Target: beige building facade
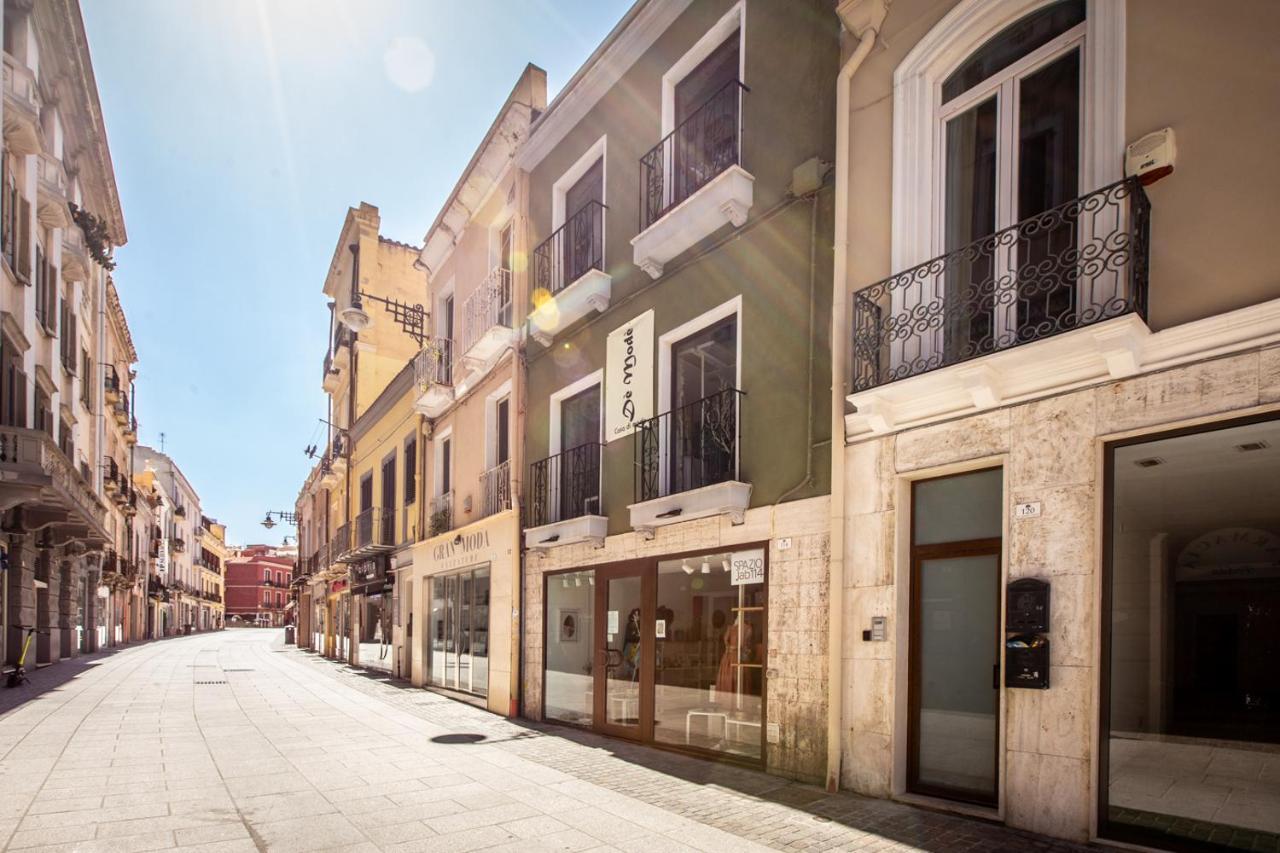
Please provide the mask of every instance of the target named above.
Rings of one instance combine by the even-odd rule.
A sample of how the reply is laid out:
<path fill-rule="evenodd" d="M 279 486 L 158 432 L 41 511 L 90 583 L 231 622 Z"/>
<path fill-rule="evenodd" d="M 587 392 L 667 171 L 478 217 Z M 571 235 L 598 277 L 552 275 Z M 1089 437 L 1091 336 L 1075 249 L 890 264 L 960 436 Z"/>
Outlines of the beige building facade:
<path fill-rule="evenodd" d="M 1048 835 L 1175 849 L 1223 849 L 1278 837 L 1280 800 L 1264 780 L 1277 773 L 1274 651 L 1280 641 L 1280 499 L 1275 452 L 1280 433 L 1280 290 L 1267 223 L 1280 214 L 1280 170 L 1259 152 L 1239 152 L 1238 141 L 1276 136 L 1277 113 L 1250 105 L 1277 102 L 1280 73 L 1269 39 L 1280 27 L 1272 4 L 1011 2 L 845 1 L 837 135 L 833 427 L 844 448 L 833 456 L 829 785 L 961 810 Z"/>

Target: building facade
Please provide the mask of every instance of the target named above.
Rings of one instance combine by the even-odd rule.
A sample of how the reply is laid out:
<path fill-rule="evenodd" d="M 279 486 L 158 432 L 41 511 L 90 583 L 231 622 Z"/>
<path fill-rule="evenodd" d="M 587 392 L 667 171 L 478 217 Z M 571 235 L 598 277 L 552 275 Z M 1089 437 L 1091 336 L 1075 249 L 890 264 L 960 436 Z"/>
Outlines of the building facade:
<path fill-rule="evenodd" d="M 225 616 L 230 622 L 264 627 L 281 627 L 290 621 L 291 588 L 296 555 L 265 545 L 251 545 L 244 548 L 233 549 L 225 562 Z"/>
<path fill-rule="evenodd" d="M 838 97 L 832 428 L 845 442 L 833 458 L 831 696 L 829 781 L 865 794 L 917 799 L 1055 836 L 1176 849 L 1241 849 L 1274 842 L 1280 832 L 1280 794 L 1275 784 L 1280 678 L 1280 290 L 1270 226 L 1280 212 L 1280 169 L 1260 150 L 1240 150 L 1237 141 L 1275 138 L 1280 113 L 1253 106 L 1278 102 L 1280 75 L 1270 38 L 1280 27 L 1274 4 L 908 0 L 844 0 L 838 10 L 845 27 Z"/>
<path fill-rule="evenodd" d="M 199 596 L 201 600 L 198 622 L 198 630 L 216 630 L 224 627 L 225 611 L 224 591 L 225 581 L 225 563 L 228 553 L 226 541 L 226 527 L 214 519 L 202 515 L 198 526 L 193 561 L 200 571 Z"/>
<path fill-rule="evenodd" d="M 0 157 L 0 380 L 0 490 L 5 568 L 2 582 L 3 660 L 10 665 L 20 660 L 28 628 L 37 630 L 26 665 L 46 664 L 134 637 L 141 612 L 138 577 L 130 552 L 129 453 L 132 412 L 125 401 L 123 421 L 115 417 L 129 391 L 129 367 L 136 358 L 109 276 L 112 246 L 124 245 L 126 236 L 81 17 L 76 2 L 57 0 L 41 4 L 4 3 L 3 151 Z"/>
<path fill-rule="evenodd" d="M 827 176 L 834 154 L 834 93 L 839 27 L 825 3 L 722 2 L 638 3 L 536 121 L 517 162 L 527 174 L 530 233 L 527 371 L 523 626 L 523 714 L 764 769 L 785 776 L 819 782 L 825 773 L 827 696 L 822 683 L 827 647 L 828 458 L 829 293 L 832 194 Z"/>
<path fill-rule="evenodd" d="M 190 482 L 170 456 L 149 446 L 139 445 L 135 450 L 137 465 L 148 474 L 159 494 L 160 504 L 157 514 L 161 567 L 157 572 L 164 589 L 164 598 L 159 607 L 155 636 L 164 637 L 204 630 L 201 620 L 201 610 L 206 604 L 201 595 L 203 587 L 202 569 L 194 562 L 199 552 L 198 540 L 202 517 L 199 498 Z"/>
<path fill-rule="evenodd" d="M 413 405 L 424 421 L 421 527 L 410 561 L 396 562 L 405 629 L 403 671 L 414 683 L 465 696 L 497 713 L 515 715 L 518 701 L 520 536 L 518 494 L 521 422 L 520 306 L 526 303 L 526 272 L 519 260 L 528 256 L 524 180 L 513 159 L 529 136 L 530 123 L 546 102 L 545 72 L 528 65 L 501 108 L 423 241 L 419 264 L 426 272 L 431 335 L 411 366 L 415 392 Z"/>

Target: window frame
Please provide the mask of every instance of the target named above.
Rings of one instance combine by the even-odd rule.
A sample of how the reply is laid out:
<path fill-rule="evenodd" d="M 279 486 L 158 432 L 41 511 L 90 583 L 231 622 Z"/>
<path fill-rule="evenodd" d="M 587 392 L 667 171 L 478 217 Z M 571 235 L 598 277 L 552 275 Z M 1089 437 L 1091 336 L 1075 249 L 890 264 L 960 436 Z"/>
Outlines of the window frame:
<path fill-rule="evenodd" d="M 944 199 L 939 195 L 938 132 L 942 82 L 978 49 L 1006 27 L 1057 0 L 1008 0 L 999 4 L 982 0 L 962 0 L 915 45 L 894 71 L 893 108 L 891 267 L 900 271 L 938 255 L 936 237 Z M 1125 3 L 1088 2 L 1082 51 L 1081 126 L 1083 130 L 1080 169 L 1082 191 L 1087 192 L 1121 179 L 1123 168 L 1125 97 Z"/>

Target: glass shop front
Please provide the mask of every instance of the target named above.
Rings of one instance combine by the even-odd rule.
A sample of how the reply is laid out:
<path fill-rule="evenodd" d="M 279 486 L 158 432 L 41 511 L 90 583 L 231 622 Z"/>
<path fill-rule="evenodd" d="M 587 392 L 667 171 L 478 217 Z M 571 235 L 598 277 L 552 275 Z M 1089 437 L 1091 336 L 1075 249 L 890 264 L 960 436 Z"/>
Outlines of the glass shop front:
<path fill-rule="evenodd" d="M 544 718 L 648 743 L 756 763 L 763 762 L 767 611 L 766 546 L 759 544 L 728 551 L 699 552 L 549 574 L 545 577 Z"/>

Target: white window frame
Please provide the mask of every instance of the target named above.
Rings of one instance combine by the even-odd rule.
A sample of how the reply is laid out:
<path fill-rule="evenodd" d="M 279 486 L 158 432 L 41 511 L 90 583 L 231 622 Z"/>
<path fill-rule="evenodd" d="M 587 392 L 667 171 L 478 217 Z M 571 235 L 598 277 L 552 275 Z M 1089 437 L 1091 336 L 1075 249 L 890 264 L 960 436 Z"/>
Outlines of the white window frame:
<path fill-rule="evenodd" d="M 433 464 L 432 469 L 432 497 L 437 498 L 443 496 L 443 447 L 445 442 L 449 441 L 451 446 L 450 461 L 451 469 L 455 467 L 456 448 L 452 448 L 452 425 L 440 431 L 438 435 L 433 438 L 432 445 Z M 450 470 L 450 477 L 451 485 L 456 485 L 454 471 Z"/>
<path fill-rule="evenodd" d="M 451 275 L 446 283 L 435 293 L 432 326 L 433 335 L 438 338 L 443 338 L 445 323 L 445 303 L 451 296 L 454 300 L 453 313 L 454 335 L 460 331 L 455 283 L 455 278 Z"/>
<path fill-rule="evenodd" d="M 500 425 L 497 418 L 498 404 L 504 399 L 510 399 L 512 395 L 512 382 L 510 378 L 485 397 L 485 472 L 492 470 L 497 464 L 497 450 Z M 507 415 L 510 422 L 510 403 Z M 513 440 L 514 436 L 508 435 L 509 441 Z"/>
<path fill-rule="evenodd" d="M 730 317 L 735 317 L 735 369 L 734 388 L 741 390 L 743 342 L 744 338 L 742 310 L 742 296 L 740 294 L 725 302 L 660 335 L 658 339 L 657 359 L 658 381 L 658 414 L 670 413 L 672 406 L 671 398 L 672 392 L 671 374 L 673 345 Z M 664 431 L 660 431 L 659 472 L 662 493 L 666 494 L 668 489 L 669 467 L 669 452 Z M 741 442 L 735 440 L 734 476 L 740 469 Z M 739 411 L 736 425 L 739 439 L 742 431 L 741 415 Z"/>
<path fill-rule="evenodd" d="M 552 233 L 564 225 L 568 214 L 566 207 L 567 192 L 599 160 L 602 164 L 602 203 L 607 205 L 608 167 L 607 148 L 607 134 L 602 136 L 585 151 L 552 185 Z"/>
<path fill-rule="evenodd" d="M 961 0 L 908 54 L 894 72 L 892 211 L 892 269 L 898 272 L 940 253 L 938 223 L 943 205 L 940 162 L 941 82 L 970 55 L 1007 26 L 1055 0 L 1006 0 L 997 4 L 984 0 Z M 1096 189 L 1121 178 L 1124 142 L 1125 46 L 1125 3 L 1089 0 L 1086 13 L 1083 59 L 1081 180 L 1084 191 Z"/>
<path fill-rule="evenodd" d="M 661 84 L 661 139 L 665 139 L 675 129 L 674 114 L 674 100 L 676 86 L 731 35 L 736 28 L 739 34 L 739 81 L 745 81 L 746 37 L 746 9 L 744 0 L 738 0 L 694 45 L 663 74 Z"/>
<path fill-rule="evenodd" d="M 600 434 L 597 440 L 604 444 L 604 420 L 603 369 L 599 369 L 557 390 L 549 396 L 549 430 L 548 455 L 555 456 L 567 449 L 561 446 L 562 406 L 565 401 L 595 386 L 601 386 L 600 401 Z"/>

